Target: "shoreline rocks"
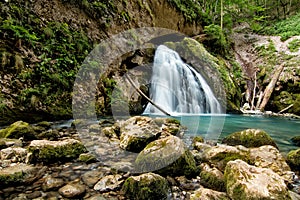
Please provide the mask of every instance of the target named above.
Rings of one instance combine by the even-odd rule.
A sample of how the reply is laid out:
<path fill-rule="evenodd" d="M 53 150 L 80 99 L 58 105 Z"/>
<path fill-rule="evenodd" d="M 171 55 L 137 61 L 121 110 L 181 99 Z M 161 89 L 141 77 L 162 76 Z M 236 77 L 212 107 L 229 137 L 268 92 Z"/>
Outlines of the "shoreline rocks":
<path fill-rule="evenodd" d="M 255 147 L 245 147 L 240 144 L 233 146 L 222 144 L 209 144 L 201 138 L 194 139 L 192 149 L 188 149 L 181 138 L 183 131 L 178 121 L 171 119 L 164 118 L 132 117 L 127 122 L 123 121 L 101 127 L 99 124 L 92 125 L 93 138 L 101 136 L 108 142 L 116 144 L 108 151 L 114 151 L 114 148 L 122 149 L 120 145 L 121 135 L 125 132 L 133 132 L 138 137 L 143 137 L 144 127 L 151 127 L 156 137 L 153 141 L 147 141 L 143 149 L 132 151 L 136 154 L 132 164 L 140 171 L 122 171 L 122 167 L 116 168 L 103 165 L 92 152 L 87 152 L 85 146 L 81 143 L 74 127 L 66 128 L 53 128 L 47 123 L 41 123 L 40 128 L 33 128 L 38 135 L 47 132 L 49 140 L 34 140 L 23 143 L 22 140 L 2 138 L 3 144 L 0 149 L 0 180 L 1 184 L 0 199 L 91 199 L 176 199 L 207 199 L 212 200 L 229 199 L 299 199 L 300 188 L 299 171 L 299 149 L 288 154 L 287 160 L 282 156 L 277 148 L 266 143 L 255 143 Z M 99 140 L 91 140 L 89 144 L 98 150 L 96 145 Z M 257 141 L 256 135 L 257 131 L 253 129 L 251 141 Z M 119 165 L 124 167 L 129 160 L 119 160 Z M 55 133 L 55 137 L 51 137 L 51 133 Z M 142 134 L 136 134 L 139 130 Z"/>

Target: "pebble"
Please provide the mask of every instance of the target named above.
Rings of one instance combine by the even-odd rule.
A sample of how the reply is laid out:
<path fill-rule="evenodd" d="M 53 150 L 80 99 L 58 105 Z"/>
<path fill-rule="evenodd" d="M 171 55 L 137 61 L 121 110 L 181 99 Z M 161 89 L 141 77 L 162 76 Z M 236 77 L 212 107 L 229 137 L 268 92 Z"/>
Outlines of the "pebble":
<path fill-rule="evenodd" d="M 77 183 L 72 183 L 68 184 L 64 186 L 58 190 L 60 194 L 64 197 L 68 198 L 72 198 L 77 197 L 83 195 L 86 190 L 85 186 L 81 184 Z"/>

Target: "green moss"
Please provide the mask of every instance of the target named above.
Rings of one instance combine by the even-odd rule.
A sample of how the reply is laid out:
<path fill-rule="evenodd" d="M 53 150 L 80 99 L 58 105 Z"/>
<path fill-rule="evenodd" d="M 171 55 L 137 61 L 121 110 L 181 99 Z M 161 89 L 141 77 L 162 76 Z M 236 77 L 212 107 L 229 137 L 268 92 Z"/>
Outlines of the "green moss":
<path fill-rule="evenodd" d="M 163 199 L 167 199 L 168 187 L 168 182 L 162 177 L 158 175 L 151 173 L 147 173 L 149 174 L 145 174 L 141 175 L 139 179 L 134 178 L 130 177 L 125 181 L 123 185 L 122 190 L 127 198 L 129 199 L 136 200 L 152 200 Z"/>
<path fill-rule="evenodd" d="M 87 163 L 95 162 L 97 160 L 95 156 L 91 154 L 87 153 L 82 153 L 84 154 L 80 154 L 78 160 L 82 162 Z"/>
<path fill-rule="evenodd" d="M 5 185 L 9 185 L 22 182 L 22 181 L 24 177 L 24 173 L 22 172 L 17 172 L 13 174 L 0 174 L 0 180 L 1 184 Z"/>
<path fill-rule="evenodd" d="M 265 131 L 256 129 L 249 129 L 242 131 L 233 133 L 226 137 L 222 140 L 222 143 L 235 146 L 236 145 L 242 145 L 246 147 L 259 147 L 265 145 L 271 145 L 277 148 L 278 148 L 275 142 L 274 141 Z"/>
<path fill-rule="evenodd" d="M 27 123 L 22 121 L 17 121 L 6 128 L 1 130 L 0 131 L 0 138 L 11 138 L 18 139 L 21 137 L 22 137 L 26 140 L 36 139 L 34 138 L 36 138 L 34 129 Z"/>
<path fill-rule="evenodd" d="M 201 181 L 201 185 L 202 185 L 208 188 L 219 191 L 224 192 L 226 191 L 225 182 L 224 177 L 222 180 L 221 178 L 216 176 L 215 174 L 207 172 L 201 171 L 200 175 Z"/>
<path fill-rule="evenodd" d="M 294 169 L 299 170 L 300 168 L 300 149 L 296 149 L 298 150 L 293 150 L 288 153 L 287 158 L 287 162 L 293 170 Z"/>

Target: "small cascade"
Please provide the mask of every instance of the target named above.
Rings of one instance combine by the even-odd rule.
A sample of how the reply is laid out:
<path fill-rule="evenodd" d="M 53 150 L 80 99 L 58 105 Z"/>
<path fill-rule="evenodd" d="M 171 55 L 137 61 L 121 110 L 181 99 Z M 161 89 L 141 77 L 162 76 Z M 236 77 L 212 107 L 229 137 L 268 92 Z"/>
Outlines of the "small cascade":
<path fill-rule="evenodd" d="M 208 114 L 206 113 L 215 114 L 222 113 L 222 108 L 209 86 L 201 75 L 189 65 L 183 62 L 178 53 L 161 44 L 157 49 L 155 53 L 153 68 L 153 72 L 151 81 L 150 96 L 153 102 L 162 108 L 167 112 L 173 115 L 188 114 Z M 149 102 L 143 114 L 161 114 L 163 113 Z"/>

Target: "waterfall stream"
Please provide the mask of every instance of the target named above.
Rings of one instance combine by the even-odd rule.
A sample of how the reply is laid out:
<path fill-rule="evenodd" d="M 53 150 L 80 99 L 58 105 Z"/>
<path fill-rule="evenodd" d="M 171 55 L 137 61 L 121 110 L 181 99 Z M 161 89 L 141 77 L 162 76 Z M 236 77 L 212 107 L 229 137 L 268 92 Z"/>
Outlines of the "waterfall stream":
<path fill-rule="evenodd" d="M 206 113 L 215 114 L 222 113 L 222 108 L 206 81 L 197 71 L 187 64 L 183 62 L 178 53 L 163 45 L 159 45 L 155 53 L 152 74 L 150 92 L 150 97 L 154 103 L 158 105 L 167 112 L 173 115 L 184 114 L 208 114 Z M 163 113 L 150 103 L 149 102 L 143 114 L 161 114 Z"/>

